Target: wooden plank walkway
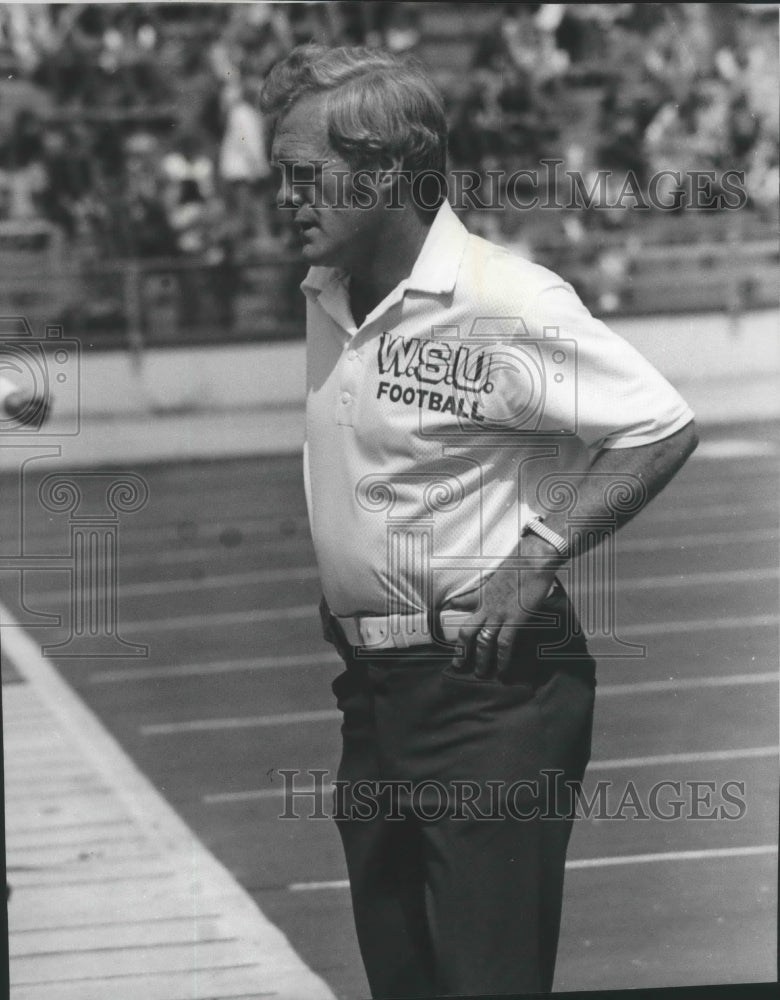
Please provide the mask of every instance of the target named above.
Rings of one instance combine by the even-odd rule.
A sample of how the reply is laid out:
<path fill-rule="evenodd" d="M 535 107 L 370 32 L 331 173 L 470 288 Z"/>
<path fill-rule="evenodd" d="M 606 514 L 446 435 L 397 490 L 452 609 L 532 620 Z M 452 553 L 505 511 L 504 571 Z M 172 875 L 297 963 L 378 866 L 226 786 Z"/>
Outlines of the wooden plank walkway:
<path fill-rule="evenodd" d="M 6 803 L 6 860 L 12 893 L 8 904 L 11 1000 L 242 1000 L 335 1000 L 331 991 L 297 956 L 282 933 L 270 923 L 224 867 L 211 855 L 135 766 L 23 631 L 9 624 L 7 612 L 1 608 L 4 684 L 2 688 Z"/>

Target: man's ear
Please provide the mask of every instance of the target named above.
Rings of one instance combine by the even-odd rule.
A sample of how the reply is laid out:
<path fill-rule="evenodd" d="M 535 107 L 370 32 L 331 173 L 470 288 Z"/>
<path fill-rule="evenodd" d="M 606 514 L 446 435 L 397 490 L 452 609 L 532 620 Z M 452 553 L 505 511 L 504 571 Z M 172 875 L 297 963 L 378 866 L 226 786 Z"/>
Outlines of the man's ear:
<path fill-rule="evenodd" d="M 377 185 L 379 191 L 389 193 L 394 185 L 398 184 L 401 179 L 402 171 L 402 160 L 400 156 L 391 156 L 387 155 L 382 157 L 377 164 Z"/>

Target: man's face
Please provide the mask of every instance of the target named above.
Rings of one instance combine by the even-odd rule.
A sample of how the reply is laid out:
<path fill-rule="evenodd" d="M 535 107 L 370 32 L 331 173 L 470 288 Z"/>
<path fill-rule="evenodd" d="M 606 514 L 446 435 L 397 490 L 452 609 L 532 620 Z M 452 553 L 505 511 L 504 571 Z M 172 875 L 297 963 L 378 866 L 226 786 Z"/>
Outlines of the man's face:
<path fill-rule="evenodd" d="M 373 252 L 381 219 L 381 198 L 372 209 L 354 204 L 351 170 L 338 153 L 332 149 L 328 138 L 324 97 L 320 95 L 306 95 L 296 102 L 278 124 L 273 142 L 272 159 L 280 171 L 278 205 L 294 212 L 294 219 L 302 244 L 301 253 L 303 260 L 311 265 L 339 267 L 351 271 L 361 264 L 365 265 L 366 255 Z"/>

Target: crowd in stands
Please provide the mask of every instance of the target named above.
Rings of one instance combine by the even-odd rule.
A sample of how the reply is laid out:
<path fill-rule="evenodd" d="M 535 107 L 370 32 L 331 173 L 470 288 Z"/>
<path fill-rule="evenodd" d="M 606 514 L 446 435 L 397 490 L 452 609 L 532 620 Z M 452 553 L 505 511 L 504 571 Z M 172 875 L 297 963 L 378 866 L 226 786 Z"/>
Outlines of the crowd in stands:
<path fill-rule="evenodd" d="M 296 44 L 311 40 L 332 44 L 379 45 L 425 58 L 431 41 L 426 32 L 426 4 L 333 2 L 288 4 L 8 4 L 0 6 L 0 67 L 7 82 L 0 92 L 0 220 L 47 219 L 83 255 L 95 257 L 190 257 L 210 263 L 244 259 L 286 246 L 287 230 L 273 209 L 274 186 L 268 159 L 268 128 L 257 108 L 258 91 L 270 67 Z M 470 66 L 437 68 L 451 123 L 451 166 L 482 171 L 533 168 L 544 158 L 558 158 L 588 179 L 601 169 L 613 171 L 616 185 L 629 170 L 644 184 L 660 170 L 744 170 L 748 204 L 761 218 L 774 219 L 778 195 L 777 20 L 754 4 L 514 4 L 490 4 L 495 16 L 473 41 Z M 598 230 L 631 225 L 631 212 L 481 213 L 470 221 L 489 235 L 533 254 L 545 241 L 587 249 Z M 454 25 L 462 18 L 466 38 L 470 5 L 443 4 Z"/>

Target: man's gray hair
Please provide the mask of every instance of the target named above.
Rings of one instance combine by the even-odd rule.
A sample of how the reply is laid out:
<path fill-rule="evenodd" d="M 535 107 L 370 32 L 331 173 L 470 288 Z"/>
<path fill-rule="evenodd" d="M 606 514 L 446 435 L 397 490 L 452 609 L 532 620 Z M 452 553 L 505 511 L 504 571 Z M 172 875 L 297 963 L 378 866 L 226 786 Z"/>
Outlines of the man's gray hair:
<path fill-rule="evenodd" d="M 327 47 L 316 43 L 296 47 L 271 70 L 264 84 L 260 104 L 263 111 L 278 118 L 284 115 L 296 101 L 308 94 L 327 94 L 326 110 L 330 143 L 353 170 L 380 167 L 388 157 L 400 159 L 402 168 L 414 175 L 427 171 L 446 172 L 447 127 L 442 97 L 423 67 L 414 60 L 367 47 Z"/>

